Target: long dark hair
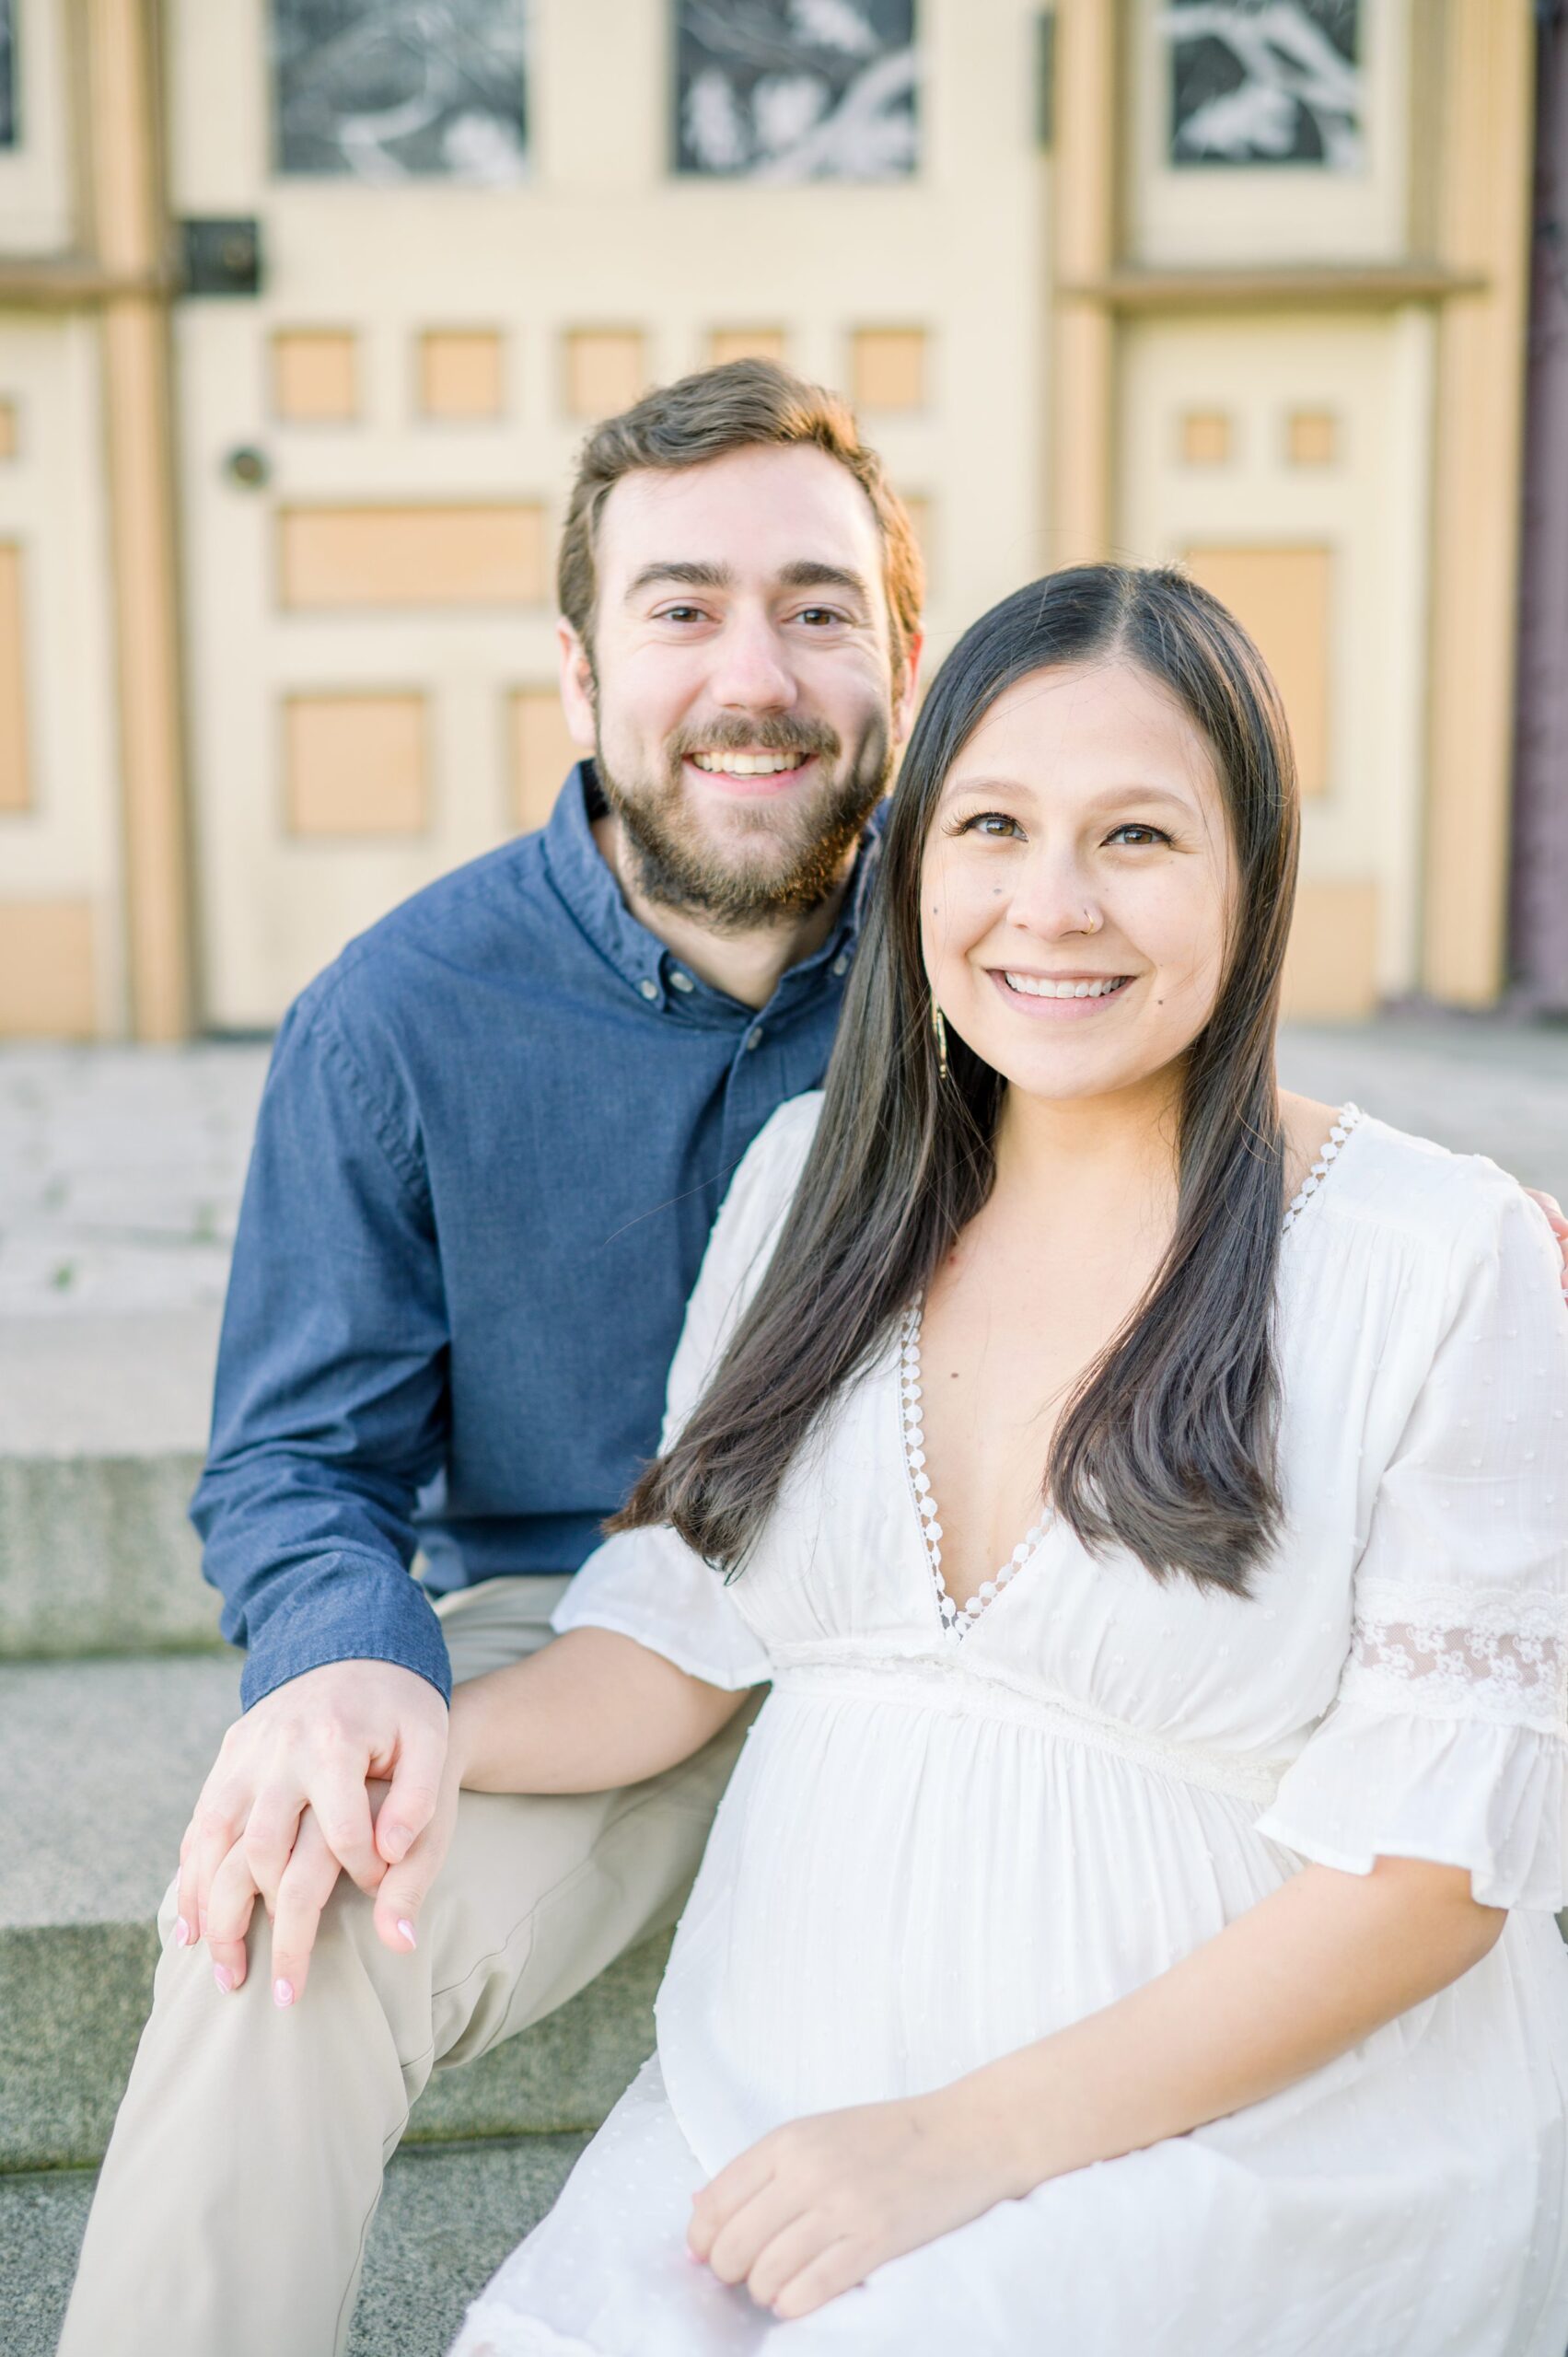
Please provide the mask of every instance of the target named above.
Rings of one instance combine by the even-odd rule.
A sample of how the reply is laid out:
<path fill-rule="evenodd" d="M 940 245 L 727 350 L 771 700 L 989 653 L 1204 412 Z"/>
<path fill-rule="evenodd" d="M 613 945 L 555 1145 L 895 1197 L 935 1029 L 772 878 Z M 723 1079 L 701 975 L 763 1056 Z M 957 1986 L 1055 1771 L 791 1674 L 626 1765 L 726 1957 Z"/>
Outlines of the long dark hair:
<path fill-rule="evenodd" d="M 1179 1106 L 1178 1213 L 1167 1257 L 1135 1311 L 1081 1378 L 1054 1434 L 1041 1489 L 1087 1547 L 1126 1546 L 1157 1578 L 1175 1571 L 1238 1594 L 1280 1527 L 1273 1287 L 1283 1207 L 1283 1145 L 1274 1075 L 1274 1030 L 1296 870 L 1298 819 L 1293 758 L 1278 694 L 1251 641 L 1222 605 L 1177 569 L 1094 564 L 1062 571 L 1009 597 L 971 626 L 937 673 L 907 749 L 881 853 L 881 868 L 828 1074 L 821 1118 L 772 1260 L 705 1392 L 668 1453 L 648 1468 L 610 1529 L 668 1523 L 714 1564 L 740 1569 L 770 1515 L 787 1463 L 842 1385 L 866 1367 L 991 1190 L 1003 1078 L 950 1033 L 948 1077 L 939 1074 L 920 937 L 920 871 L 937 801 L 955 758 L 983 715 L 1009 686 L 1049 667 L 1116 657 L 1134 663 L 1175 696 L 1213 749 L 1225 801 L 1238 886 L 1222 979 L 1210 1019 L 1187 1051 Z"/>

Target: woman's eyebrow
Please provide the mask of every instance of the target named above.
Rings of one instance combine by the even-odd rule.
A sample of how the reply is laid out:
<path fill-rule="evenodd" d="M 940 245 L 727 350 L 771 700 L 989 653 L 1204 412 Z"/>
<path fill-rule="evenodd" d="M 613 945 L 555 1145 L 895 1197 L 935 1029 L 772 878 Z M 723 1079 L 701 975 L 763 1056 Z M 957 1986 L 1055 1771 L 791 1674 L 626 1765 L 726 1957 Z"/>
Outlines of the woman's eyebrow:
<path fill-rule="evenodd" d="M 1177 792 L 1143 781 L 1133 780 L 1098 790 L 1089 799 L 1094 806 L 1116 806 L 1130 800 L 1158 803 L 1193 817 L 1196 813 L 1193 801 Z M 944 790 L 948 793 L 996 793 L 1034 797 L 1040 790 L 1027 780 L 993 775 L 950 775 Z"/>

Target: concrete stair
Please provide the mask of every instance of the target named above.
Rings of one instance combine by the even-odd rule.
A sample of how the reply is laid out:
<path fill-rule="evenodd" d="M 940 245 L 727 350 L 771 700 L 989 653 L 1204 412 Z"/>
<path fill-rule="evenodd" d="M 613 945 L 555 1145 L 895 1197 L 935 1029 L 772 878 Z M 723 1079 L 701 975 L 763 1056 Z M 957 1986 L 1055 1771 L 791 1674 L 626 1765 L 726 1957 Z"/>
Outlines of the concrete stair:
<path fill-rule="evenodd" d="M 215 1308 L 195 1307 L 150 1318 L 122 1315 L 6 1318 L 0 1356 L 0 1659 L 212 1648 L 217 1644 L 218 1598 L 200 1577 L 199 1548 L 185 1514 L 203 1448 L 217 1328 Z"/>
<path fill-rule="evenodd" d="M 157 1945 L 153 1922 L 193 1796 L 237 1705 L 234 1661 L 175 1658 L 16 1665 L 0 1667 L 0 2170 L 34 2170 L 95 2164 L 104 2150 L 147 2007 Z M 414 2110 L 409 2133 L 414 2142 L 581 2130 L 598 2124 L 653 2044 L 651 2007 L 665 1944 L 655 1942 L 623 1959 L 552 2018 L 466 2068 L 438 2074 Z"/>
<path fill-rule="evenodd" d="M 389 2165 L 383 2200 L 370 2233 L 360 2295 L 347 2345 L 347 2357 L 439 2357 L 456 2330 L 466 2305 L 504 2257 L 549 2208 L 587 2139 L 581 2134 L 551 2134 L 450 2145 L 405 2148 Z M 0 2176 L 0 2343 L 8 2357 L 52 2357 L 93 2191 L 89 2171 Z M 306 2352 L 278 2352 L 278 2357 L 306 2357 Z"/>

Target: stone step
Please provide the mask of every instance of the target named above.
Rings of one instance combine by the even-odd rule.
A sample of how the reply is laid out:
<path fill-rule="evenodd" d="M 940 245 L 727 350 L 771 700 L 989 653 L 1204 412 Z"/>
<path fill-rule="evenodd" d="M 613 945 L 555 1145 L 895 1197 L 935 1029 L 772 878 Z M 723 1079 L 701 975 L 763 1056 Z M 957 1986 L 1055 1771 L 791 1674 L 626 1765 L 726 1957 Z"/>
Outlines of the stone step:
<path fill-rule="evenodd" d="M 91 2165 L 101 2158 L 148 2005 L 157 1946 L 154 1921 L 196 1792 L 238 1706 L 238 1662 L 230 1655 L 0 1665 L 0 2171 Z M 656 1940 L 623 1958 L 554 2016 L 465 2068 L 438 2074 L 412 2111 L 411 2138 L 443 2140 L 574 2131 L 598 2124 L 653 2046 L 651 2003 L 668 1943 Z"/>
<path fill-rule="evenodd" d="M 0 1660 L 211 1647 L 217 1643 L 218 1597 L 201 1579 L 199 1545 L 185 1515 L 204 1446 L 219 1313 L 211 1305 L 152 1317 L 8 1317 L 0 1329 Z"/>
<path fill-rule="evenodd" d="M 495 2267 L 552 2203 L 585 2142 L 581 2134 L 556 2134 L 487 2142 L 406 2149 L 392 2161 L 367 2246 L 360 2294 L 347 2345 L 347 2357 L 438 2357 L 456 2331 L 464 2309 Z M 95 2182 L 91 2171 L 68 2170 L 0 2177 L 0 2316 L 5 2317 L 6 2357 L 52 2357 L 66 2303 Z"/>

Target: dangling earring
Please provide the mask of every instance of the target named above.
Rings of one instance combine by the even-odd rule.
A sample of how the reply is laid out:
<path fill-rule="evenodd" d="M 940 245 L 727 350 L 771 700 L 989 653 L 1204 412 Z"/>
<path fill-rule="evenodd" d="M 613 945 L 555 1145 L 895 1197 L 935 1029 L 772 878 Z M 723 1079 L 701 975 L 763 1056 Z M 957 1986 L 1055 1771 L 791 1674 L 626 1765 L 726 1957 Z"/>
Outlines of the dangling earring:
<path fill-rule="evenodd" d="M 937 1049 L 939 1078 L 945 1082 L 948 1076 L 948 1061 L 947 1029 L 944 1017 L 940 1008 L 933 997 L 931 1018 Z"/>

